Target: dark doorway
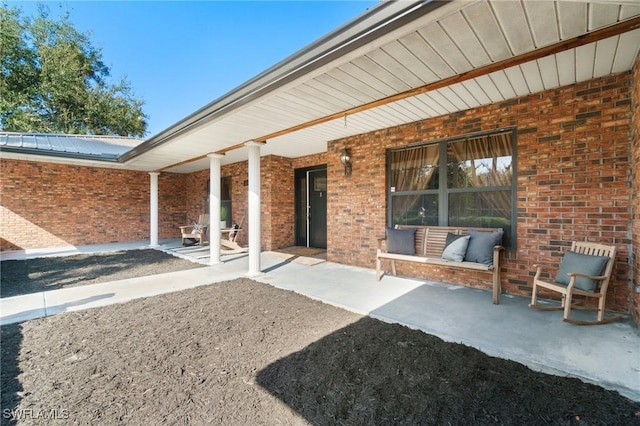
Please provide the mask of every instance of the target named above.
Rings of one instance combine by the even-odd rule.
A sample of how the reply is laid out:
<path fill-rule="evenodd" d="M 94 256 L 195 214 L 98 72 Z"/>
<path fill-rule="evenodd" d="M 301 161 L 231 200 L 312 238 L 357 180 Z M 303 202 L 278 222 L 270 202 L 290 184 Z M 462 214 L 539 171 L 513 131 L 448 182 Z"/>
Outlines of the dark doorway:
<path fill-rule="evenodd" d="M 296 245 L 301 246 L 319 248 L 326 248 L 327 240 L 327 173 L 326 166 L 318 168 L 304 169 L 299 169 L 295 171 L 296 211 Z"/>

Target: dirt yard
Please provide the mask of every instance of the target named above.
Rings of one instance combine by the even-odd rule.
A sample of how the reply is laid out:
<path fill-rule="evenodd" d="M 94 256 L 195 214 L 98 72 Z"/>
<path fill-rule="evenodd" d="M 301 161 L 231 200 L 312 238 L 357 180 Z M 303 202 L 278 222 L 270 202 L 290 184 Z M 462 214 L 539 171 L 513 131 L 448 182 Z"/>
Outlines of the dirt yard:
<path fill-rule="evenodd" d="M 613 392 L 578 380 L 537 373 L 517 363 L 490 357 L 463 345 L 448 343 L 422 332 L 365 317 L 245 278 L 170 294 L 94 309 L 70 313 L 1 327 L 2 424 L 129 424 L 134 425 L 177 424 L 268 425 L 280 424 L 355 425 L 404 424 L 449 425 L 640 425 L 640 405 Z"/>

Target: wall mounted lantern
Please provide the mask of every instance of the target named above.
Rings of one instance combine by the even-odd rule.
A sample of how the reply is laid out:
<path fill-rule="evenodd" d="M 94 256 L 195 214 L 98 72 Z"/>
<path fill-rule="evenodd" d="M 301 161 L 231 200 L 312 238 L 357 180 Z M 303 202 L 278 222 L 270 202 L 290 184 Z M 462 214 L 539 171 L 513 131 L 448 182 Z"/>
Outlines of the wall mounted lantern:
<path fill-rule="evenodd" d="M 352 169 L 351 158 L 349 150 L 345 148 L 341 150 L 340 155 L 339 157 L 342 164 L 344 165 L 345 169 L 345 176 L 347 176 L 351 175 Z"/>

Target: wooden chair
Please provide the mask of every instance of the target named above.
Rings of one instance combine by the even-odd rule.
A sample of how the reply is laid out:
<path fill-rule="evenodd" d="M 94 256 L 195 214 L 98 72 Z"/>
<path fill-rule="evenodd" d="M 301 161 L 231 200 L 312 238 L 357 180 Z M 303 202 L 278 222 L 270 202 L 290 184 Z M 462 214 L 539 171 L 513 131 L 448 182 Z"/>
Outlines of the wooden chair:
<path fill-rule="evenodd" d="M 197 222 L 191 225 L 180 226 L 181 233 L 182 237 L 182 245 L 185 246 L 186 244 L 186 240 L 192 240 L 196 243 L 200 243 L 201 246 L 208 242 L 209 214 L 201 214 L 199 217 Z"/>
<path fill-rule="evenodd" d="M 569 322 L 580 325 L 588 325 L 609 323 L 622 317 L 621 315 L 605 318 L 605 311 L 607 288 L 612 274 L 616 251 L 615 246 L 611 246 L 587 242 L 573 242 L 570 251 L 564 255 L 554 282 L 542 280 L 542 266 L 534 265 L 536 271 L 533 282 L 533 289 L 530 307 L 542 310 L 563 310 L 563 321 Z M 542 306 L 537 303 L 538 291 L 540 287 L 562 294 L 561 306 Z M 571 308 L 597 310 L 597 321 L 578 320 L 570 318 Z M 575 295 L 598 299 L 598 309 L 581 306 L 572 302 Z"/>
<path fill-rule="evenodd" d="M 247 252 L 248 248 L 240 246 L 237 242 L 238 236 L 242 229 L 244 221 L 244 217 L 243 217 L 237 227 L 233 227 L 229 229 L 222 230 L 222 234 L 228 234 L 227 238 L 221 238 L 221 247 L 220 254 L 233 254 Z"/>

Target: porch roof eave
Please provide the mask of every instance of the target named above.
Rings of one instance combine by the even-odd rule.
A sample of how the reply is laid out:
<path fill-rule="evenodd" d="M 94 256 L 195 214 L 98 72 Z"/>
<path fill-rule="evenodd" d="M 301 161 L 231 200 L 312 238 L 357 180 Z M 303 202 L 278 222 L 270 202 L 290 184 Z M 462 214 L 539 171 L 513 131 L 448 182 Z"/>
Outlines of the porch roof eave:
<path fill-rule="evenodd" d="M 511 3 L 486 1 L 462 2 L 415 2 L 404 4 L 404 9 L 385 9 L 384 3 L 270 69 L 122 156 L 128 166 L 180 173 L 190 173 L 208 168 L 207 153 L 225 153 L 222 165 L 246 160 L 245 142 L 252 140 L 267 142 L 261 154 L 294 157 L 324 152 L 329 141 L 499 102 L 632 69 L 640 48 L 640 5 L 626 1 L 576 1 L 564 1 Z M 515 40 L 523 30 L 519 25 L 518 14 L 530 14 L 524 20 L 530 41 Z M 587 26 L 576 25 L 569 12 L 584 16 Z M 474 46 L 482 51 L 483 59 L 474 58 Z M 515 13 L 514 24 L 504 19 L 507 13 Z M 457 39 L 452 28 L 464 32 L 466 36 Z M 556 14 L 555 19 L 540 16 L 549 11 Z M 500 38 L 482 34 L 498 30 Z M 447 42 L 451 52 L 441 50 Z M 420 49 L 431 49 L 426 57 Z M 438 63 L 443 68 L 437 73 Z"/>

